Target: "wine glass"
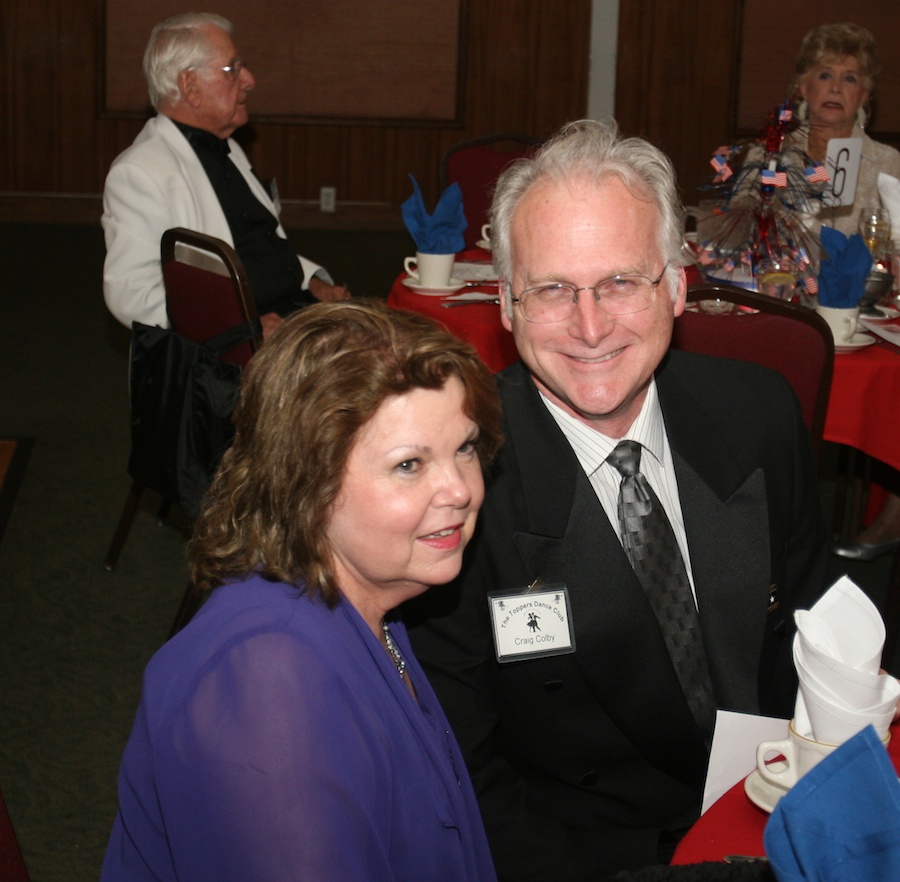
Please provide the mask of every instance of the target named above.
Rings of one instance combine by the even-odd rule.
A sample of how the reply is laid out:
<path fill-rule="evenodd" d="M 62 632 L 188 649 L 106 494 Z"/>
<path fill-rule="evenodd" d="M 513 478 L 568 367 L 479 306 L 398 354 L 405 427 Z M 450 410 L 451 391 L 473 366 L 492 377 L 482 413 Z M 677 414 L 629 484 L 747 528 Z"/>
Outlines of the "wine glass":
<path fill-rule="evenodd" d="M 860 215 L 858 228 L 859 232 L 872 255 L 873 262 L 877 262 L 883 258 L 887 246 L 891 241 L 891 226 L 890 215 L 885 209 L 874 206 L 865 206 Z"/>
<path fill-rule="evenodd" d="M 776 252 L 767 255 L 759 259 L 757 263 L 757 283 L 759 292 L 776 299 L 789 300 L 793 298 L 798 277 L 794 263 L 790 257 Z"/>

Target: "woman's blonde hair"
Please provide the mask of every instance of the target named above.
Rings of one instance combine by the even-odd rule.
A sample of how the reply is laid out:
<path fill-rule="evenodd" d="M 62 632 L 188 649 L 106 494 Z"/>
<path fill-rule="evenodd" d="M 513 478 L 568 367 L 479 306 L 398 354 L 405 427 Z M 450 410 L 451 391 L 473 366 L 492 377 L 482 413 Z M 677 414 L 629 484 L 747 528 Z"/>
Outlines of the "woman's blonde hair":
<path fill-rule="evenodd" d="M 872 34 L 865 28 L 854 23 L 844 23 L 822 24 L 811 30 L 805 35 L 795 64 L 796 81 L 795 86 L 799 85 L 804 75 L 814 66 L 818 64 L 826 57 L 854 57 L 858 63 L 864 86 L 870 93 L 873 89 L 881 68 Z"/>

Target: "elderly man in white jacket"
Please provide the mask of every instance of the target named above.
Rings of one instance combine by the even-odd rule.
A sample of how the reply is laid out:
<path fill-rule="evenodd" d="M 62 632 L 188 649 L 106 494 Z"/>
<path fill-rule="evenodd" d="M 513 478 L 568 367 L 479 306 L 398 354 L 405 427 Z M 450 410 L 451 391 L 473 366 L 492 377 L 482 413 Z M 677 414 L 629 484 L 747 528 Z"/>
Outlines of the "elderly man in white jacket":
<path fill-rule="evenodd" d="M 128 327 L 133 322 L 168 327 L 160 257 L 160 238 L 166 229 L 180 226 L 220 238 L 235 247 L 251 275 L 267 281 L 274 277 L 280 286 L 296 287 L 296 303 L 349 298 L 347 287 L 336 285 L 320 266 L 298 255 L 283 259 L 288 239 L 278 219 L 278 206 L 252 169 L 246 154 L 229 136 L 248 121 L 247 96 L 256 81 L 234 47 L 231 23 L 218 15 L 193 13 L 169 18 L 154 29 L 143 60 L 151 101 L 159 114 L 148 121 L 133 144 L 114 161 L 106 180 L 102 221 L 107 249 L 103 279 L 105 301 L 115 317 Z M 265 335 L 282 320 L 276 311 L 266 312 L 254 285 Z M 247 213 L 233 208 L 248 205 L 259 218 L 248 227 Z M 230 219 L 221 201 L 223 186 L 230 189 L 225 202 L 232 209 Z M 215 156 L 218 139 L 222 142 L 220 158 Z M 235 244 L 234 223 L 242 236 Z M 244 242 L 250 243 L 245 255 L 240 252 Z M 216 174 L 217 162 L 227 167 Z M 216 182 L 210 179 L 210 161 Z"/>

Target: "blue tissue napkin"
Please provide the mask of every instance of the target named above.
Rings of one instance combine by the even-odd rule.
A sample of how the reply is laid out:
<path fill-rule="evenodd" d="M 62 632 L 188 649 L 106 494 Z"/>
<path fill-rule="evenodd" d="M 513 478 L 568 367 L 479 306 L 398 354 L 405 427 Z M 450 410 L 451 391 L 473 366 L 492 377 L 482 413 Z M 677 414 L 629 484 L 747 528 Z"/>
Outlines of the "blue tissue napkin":
<path fill-rule="evenodd" d="M 442 254 L 457 253 L 465 248 L 463 233 L 467 225 L 462 202 L 462 195 L 459 185 L 454 182 L 441 194 L 433 215 L 429 215 L 425 208 L 420 188 L 415 178 L 410 175 L 413 184 L 414 192 L 401 206 L 402 217 L 407 228 L 415 241 L 418 252 L 432 254 Z"/>
<path fill-rule="evenodd" d="M 900 880 L 900 782 L 889 758 L 873 727 L 869 726 L 844 744 L 799 780 L 778 803 L 767 824 L 764 836 L 766 854 L 779 882 L 847 882 L 853 880 L 884 882 Z"/>
<path fill-rule="evenodd" d="M 821 261 L 818 282 L 818 301 L 821 306 L 837 308 L 852 308 L 857 306 L 864 292 L 866 280 L 872 265 L 872 256 L 859 234 L 854 234 L 848 238 L 842 233 L 832 228 L 822 226 L 821 231 L 821 241 L 829 259 Z"/>

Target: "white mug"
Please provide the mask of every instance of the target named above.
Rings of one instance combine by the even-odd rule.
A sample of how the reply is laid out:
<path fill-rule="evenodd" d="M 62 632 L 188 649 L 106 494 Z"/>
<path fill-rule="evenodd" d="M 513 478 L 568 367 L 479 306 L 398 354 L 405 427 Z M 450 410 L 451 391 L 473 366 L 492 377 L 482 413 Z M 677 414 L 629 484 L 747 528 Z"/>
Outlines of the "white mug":
<path fill-rule="evenodd" d="M 788 738 L 776 741 L 767 741 L 759 744 L 757 750 L 757 770 L 762 779 L 781 790 L 787 791 L 805 774 L 813 768 L 827 756 L 837 749 L 839 745 L 815 741 L 800 734 L 795 728 L 795 720 L 790 720 Z M 785 760 L 778 762 L 766 763 L 767 756 L 773 758 L 781 754 Z M 890 731 L 882 740 L 885 745 L 890 741 Z"/>
<path fill-rule="evenodd" d="M 491 239 L 492 226 L 489 222 L 481 227 L 481 237 L 484 242 L 490 243 Z"/>
<path fill-rule="evenodd" d="M 415 257 L 407 257 L 404 261 L 404 268 L 408 275 L 423 288 L 441 288 L 449 286 L 455 259 L 455 254 L 432 254 L 417 252 Z"/>
<path fill-rule="evenodd" d="M 835 344 L 839 345 L 848 343 L 852 341 L 857 331 L 860 307 L 846 308 L 825 307 L 817 304 L 816 311 L 828 324 L 833 334 Z"/>

